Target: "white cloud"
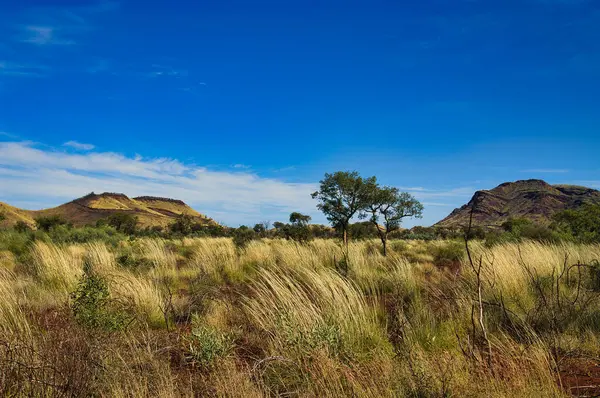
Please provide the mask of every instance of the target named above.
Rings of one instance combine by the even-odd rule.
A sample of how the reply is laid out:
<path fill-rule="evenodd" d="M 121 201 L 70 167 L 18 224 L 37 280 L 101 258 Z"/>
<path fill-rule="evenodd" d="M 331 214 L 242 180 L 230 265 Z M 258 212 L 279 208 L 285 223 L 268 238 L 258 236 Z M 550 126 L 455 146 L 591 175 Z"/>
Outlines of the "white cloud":
<path fill-rule="evenodd" d="M 95 146 L 91 144 L 80 143 L 76 141 L 68 141 L 63 144 L 63 146 L 71 147 L 71 148 L 82 151 L 88 151 L 92 150 L 96 147 Z"/>
<path fill-rule="evenodd" d="M 241 167 L 226 171 L 210 169 L 168 158 L 145 158 L 138 154 L 131 157 L 111 152 L 96 152 L 74 153 L 53 149 L 30 142 L 0 142 L 0 201 L 23 207 L 33 202 L 39 204 L 38 208 L 55 206 L 91 192 L 120 192 L 132 197 L 145 195 L 168 197 L 183 200 L 197 210 L 231 226 L 242 224 L 252 225 L 263 220 L 286 220 L 292 210 L 311 215 L 315 223 L 327 223 L 324 217 L 316 208 L 316 203 L 309 195 L 318 188 L 318 183 L 297 183 L 275 178 L 265 178 Z M 426 207 L 426 217 L 422 220 L 406 220 L 405 226 L 433 223 L 447 215 L 447 207 L 463 205 L 474 192 L 474 188 L 459 188 L 440 190 L 415 187 L 402 189 L 413 193 Z M 74 141 L 67 144 L 84 145 Z"/>
<path fill-rule="evenodd" d="M 20 41 L 27 43 L 38 45 L 71 45 L 76 43 L 74 41 L 58 37 L 57 31 L 60 29 L 52 26 L 28 25 L 23 27 L 23 37 Z"/>
<path fill-rule="evenodd" d="M 234 172 L 217 171 L 182 163 L 176 160 L 167 158 L 147 159 L 140 156 L 131 157 L 109 152 L 92 152 L 84 154 L 67 153 L 51 149 L 41 149 L 28 142 L 0 142 L 0 200 L 11 202 L 20 198 L 35 198 L 38 203 L 53 206 L 91 192 L 122 192 L 130 196 L 150 195 L 171 197 L 183 200 L 199 211 L 232 225 L 243 223 L 255 223 L 265 219 L 286 219 L 291 211 L 301 211 L 312 215 L 316 219 L 324 221 L 315 208 L 315 203 L 309 194 L 317 188 L 315 183 L 293 183 L 271 178 L 265 178 L 244 171 Z"/>

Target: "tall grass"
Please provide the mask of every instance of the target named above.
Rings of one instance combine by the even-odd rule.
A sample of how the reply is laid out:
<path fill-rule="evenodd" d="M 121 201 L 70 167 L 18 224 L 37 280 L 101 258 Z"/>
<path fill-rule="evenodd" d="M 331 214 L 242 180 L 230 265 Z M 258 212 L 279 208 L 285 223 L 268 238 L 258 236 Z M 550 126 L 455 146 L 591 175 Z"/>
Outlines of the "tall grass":
<path fill-rule="evenodd" d="M 284 268 L 262 269 L 252 287 L 252 298 L 248 299 L 245 304 L 248 313 L 258 327 L 270 335 L 274 353 L 288 348 L 304 350 L 302 349 L 322 348 L 335 355 L 371 354 L 380 349 L 389 349 L 382 328 L 378 323 L 376 311 L 367 302 L 365 296 L 356 285 L 330 270 L 324 269 L 319 271 L 303 268 Z"/>
<path fill-rule="evenodd" d="M 81 255 L 76 251 L 71 251 L 66 248 L 50 244 L 40 241 L 36 241 L 31 251 L 31 270 L 34 276 L 43 283 L 53 288 L 62 293 L 68 294 L 73 289 L 83 272 Z"/>
<path fill-rule="evenodd" d="M 276 239 L 253 241 L 241 249 L 228 238 L 142 239 L 111 245 L 97 242 L 75 245 L 59 245 L 38 241 L 23 246 L 12 234 L 0 248 L 0 342 L 0 354 L 0 392 L 15 395 L 15 390 L 30 395 L 160 396 L 294 396 L 331 397 L 346 396 L 385 397 L 486 396 L 495 397 L 564 396 L 559 375 L 564 355 L 571 360 L 600 354 L 600 294 L 594 290 L 594 276 L 588 268 L 575 269 L 569 279 L 559 277 L 565 265 L 588 264 L 600 257 L 600 245 L 546 244 L 532 242 L 508 243 L 488 248 L 476 242 L 470 244 L 475 265 L 482 263 L 481 287 L 470 264 L 452 242 L 390 241 L 388 257 L 382 255 L 378 241 L 351 242 L 347 258 L 337 240 L 315 240 L 304 244 Z M 126 328 L 111 332 L 79 325 L 71 311 L 72 294 L 86 271 L 102 277 L 111 295 L 105 299 L 117 301 L 136 320 Z M 482 292 L 483 327 L 487 330 L 487 344 L 483 339 L 479 319 L 478 286 Z M 453 256 L 448 265 L 438 259 L 449 252 Z M 46 369 L 33 381 L 34 369 Z M 17 342 L 23 345 L 24 351 L 15 350 Z"/>

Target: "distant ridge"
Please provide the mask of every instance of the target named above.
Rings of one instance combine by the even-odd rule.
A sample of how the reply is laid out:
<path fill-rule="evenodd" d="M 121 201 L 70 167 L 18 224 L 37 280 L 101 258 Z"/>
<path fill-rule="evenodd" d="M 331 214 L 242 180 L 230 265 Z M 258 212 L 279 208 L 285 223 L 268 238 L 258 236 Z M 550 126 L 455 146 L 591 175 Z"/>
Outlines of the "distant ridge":
<path fill-rule="evenodd" d="M 436 226 L 451 228 L 468 225 L 471 212 L 473 208 L 473 225 L 492 228 L 497 227 L 510 218 L 520 217 L 528 219 L 537 223 L 546 224 L 550 223 L 552 216 L 562 210 L 577 208 L 585 204 L 600 204 L 600 191 L 591 188 L 573 185 L 551 185 L 542 180 L 532 179 L 504 183 L 490 190 L 477 191 L 469 202 L 461 207 L 453 210 L 448 216 L 436 224 Z"/>
<path fill-rule="evenodd" d="M 0 202 L 0 212 L 4 214 L 6 218 L 1 225 L 6 226 L 12 225 L 19 221 L 23 221 L 31 225 L 35 224 L 35 218 L 43 216 L 52 216 L 57 215 L 76 226 L 93 225 L 100 219 L 106 218 L 115 213 L 128 213 L 137 216 L 141 227 L 154 226 L 168 226 L 179 216 L 183 214 L 189 215 L 198 223 L 209 225 L 217 225 L 215 221 L 191 208 L 184 202 L 180 200 L 160 197 L 146 196 L 131 198 L 122 193 L 112 193 L 108 192 L 97 194 L 91 191 L 91 193 L 54 208 L 34 211 L 19 209 L 4 203 Z"/>

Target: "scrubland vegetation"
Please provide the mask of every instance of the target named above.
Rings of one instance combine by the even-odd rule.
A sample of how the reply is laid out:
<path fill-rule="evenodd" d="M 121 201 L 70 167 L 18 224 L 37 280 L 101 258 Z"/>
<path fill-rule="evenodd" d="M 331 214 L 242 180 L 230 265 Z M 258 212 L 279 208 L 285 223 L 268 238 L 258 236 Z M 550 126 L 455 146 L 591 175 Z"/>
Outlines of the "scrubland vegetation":
<path fill-rule="evenodd" d="M 569 396 L 594 390 L 584 379 L 579 386 L 571 373 L 599 356 L 600 318 L 600 246 L 595 244 L 520 242 L 486 246 L 480 241 L 470 241 L 471 264 L 461 242 L 445 240 L 423 241 L 392 240 L 384 258 L 379 240 L 350 241 L 347 254 L 340 241 L 319 239 L 305 242 L 280 239 L 253 240 L 237 246 L 232 238 L 132 239 L 107 239 L 84 243 L 62 243 L 26 238 L 26 234 L 6 230 L 0 237 L 0 392 L 9 396 L 428 396 Z"/>
<path fill-rule="evenodd" d="M 311 217 L 294 212 L 287 223 L 259 223 L 253 228 L 194 225 L 184 214 L 167 230 L 139 229 L 133 216 L 118 213 L 92 226 L 74 228 L 55 216 L 37 220 L 37 230 L 21 223 L 0 232 L 0 394 L 4 396 L 62 396 L 151 397 L 200 396 L 236 397 L 285 396 L 332 397 L 533 397 L 594 396 L 600 394 L 600 230 L 600 214 L 594 206 L 557 214 L 551 226 L 536 225 L 524 219 L 512 219 L 492 232 L 472 226 L 456 231 L 419 227 L 409 231 L 398 228 L 403 217 L 420 215 L 422 207 L 415 199 L 392 188 L 377 186 L 375 178 L 363 180 L 355 173 L 327 174 L 315 196 L 334 228 L 310 225 Z M 367 221 L 350 223 L 355 215 Z"/>

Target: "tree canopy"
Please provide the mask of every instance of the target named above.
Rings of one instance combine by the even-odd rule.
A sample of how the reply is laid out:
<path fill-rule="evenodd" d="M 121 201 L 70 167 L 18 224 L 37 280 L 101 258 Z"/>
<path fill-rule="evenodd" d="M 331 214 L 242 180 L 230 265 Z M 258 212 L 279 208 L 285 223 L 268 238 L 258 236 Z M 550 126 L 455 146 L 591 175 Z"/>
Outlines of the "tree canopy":
<path fill-rule="evenodd" d="M 332 174 L 326 173 L 324 177 L 320 182 L 319 189 L 311 196 L 319 201 L 317 208 L 323 212 L 328 220 L 336 227 L 341 229 L 345 245 L 348 246 L 348 239 L 347 232 L 350 221 L 358 212 L 366 207 L 369 199 L 368 190 L 371 184 L 375 182 L 375 177 L 371 177 L 365 180 L 355 171 L 339 171 Z"/>
<path fill-rule="evenodd" d="M 402 220 L 407 217 L 414 217 L 418 218 L 422 217 L 423 205 L 410 194 L 406 192 L 400 192 L 396 187 L 380 187 L 374 179 L 369 182 L 367 192 L 367 199 L 365 208 L 361 210 L 361 218 L 368 218 L 375 226 L 378 234 L 383 245 L 383 254 L 387 255 L 387 239 L 389 233 L 400 228 Z"/>
<path fill-rule="evenodd" d="M 320 181 L 319 190 L 313 193 L 312 197 L 319 201 L 317 208 L 322 211 L 333 226 L 342 230 L 344 243 L 348 246 L 348 238 L 347 233 L 351 219 L 357 214 L 361 218 L 368 218 L 375 226 L 384 248 L 385 255 L 388 234 L 393 231 L 399 229 L 402 219 L 409 217 L 422 217 L 423 205 L 410 194 L 393 187 L 381 187 L 377 182 L 376 177 L 363 178 L 355 171 L 339 171 L 332 174 L 325 174 L 324 179 Z"/>

